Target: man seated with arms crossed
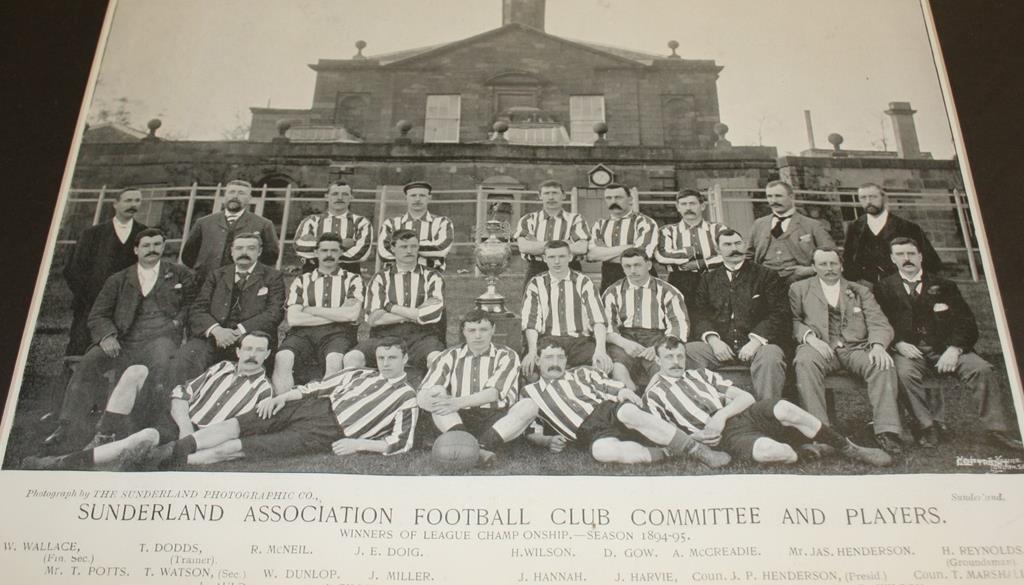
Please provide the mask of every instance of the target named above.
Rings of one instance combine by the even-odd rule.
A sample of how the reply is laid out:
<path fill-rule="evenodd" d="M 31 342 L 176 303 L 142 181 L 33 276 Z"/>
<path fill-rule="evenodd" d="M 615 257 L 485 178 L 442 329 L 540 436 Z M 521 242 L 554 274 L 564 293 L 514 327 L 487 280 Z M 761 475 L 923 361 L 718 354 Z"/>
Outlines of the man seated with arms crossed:
<path fill-rule="evenodd" d="M 214 270 L 203 284 L 189 311 L 189 328 L 192 336 L 177 352 L 170 368 L 169 385 L 177 385 L 198 375 L 214 363 L 231 359 L 240 339 L 248 332 L 261 331 L 269 336 L 271 350 L 276 346 L 277 332 L 284 315 L 284 282 L 280 271 L 257 262 L 261 254 L 262 238 L 257 232 L 236 235 L 231 245 L 233 264 Z"/>
<path fill-rule="evenodd" d="M 898 269 L 897 273 L 883 278 L 874 289 L 878 302 L 895 330 L 895 367 L 902 395 L 908 403 L 916 421 L 920 445 L 927 447 L 937 447 L 941 432 L 945 430 L 945 398 L 942 388 L 932 390 L 925 387 L 923 382 L 927 372 L 936 371 L 942 375 L 955 375 L 964 385 L 973 390 L 981 426 L 989 443 L 1016 451 L 1024 450 L 1017 435 L 1011 395 L 993 366 L 971 350 L 978 339 L 978 327 L 974 316 L 955 283 L 922 269 L 924 256 L 917 242 L 907 237 L 897 237 L 890 242 L 891 258 Z"/>
<path fill-rule="evenodd" d="M 799 457 L 792 445 L 805 446 L 804 455 L 809 458 L 818 458 L 834 450 L 849 459 L 875 466 L 891 465 L 891 456 L 879 449 L 860 447 L 798 406 L 777 397 L 758 400 L 711 370 L 687 369 L 686 345 L 678 338 L 665 337 L 656 346 L 660 371 L 643 396 L 645 409 L 689 434 L 691 438 L 711 447 L 718 447 L 736 459 L 764 463 L 795 463 Z"/>
<path fill-rule="evenodd" d="M 431 415 L 434 425 L 442 433 L 452 430 L 464 430 L 476 436 L 481 446 L 481 460 L 486 463 L 493 459 L 495 450 L 518 437 L 526 426 L 537 414 L 525 404 L 518 405 L 519 358 L 511 348 L 492 343 L 495 327 L 492 313 L 475 309 L 466 314 L 462 323 L 463 345 L 445 350 L 435 361 L 424 378 L 418 397 L 419 406 Z"/>
<path fill-rule="evenodd" d="M 542 421 L 558 434 L 552 435 L 536 432 L 527 435 L 527 441 L 556 453 L 562 451 L 567 443 L 573 441 L 588 447 L 593 458 L 599 462 L 632 464 L 657 462 L 668 456 L 686 456 L 713 468 L 725 466 L 730 460 L 729 455 L 713 450 L 689 437 L 669 423 L 643 410 L 635 393 L 591 367 L 567 368 L 566 353 L 555 339 L 545 338 L 540 341 L 539 380 L 524 387 L 522 401 L 537 410 Z"/>
<path fill-rule="evenodd" d="M 296 357 L 308 359 L 316 355 L 317 366 L 323 368 L 323 377 L 329 377 L 342 369 L 345 352 L 355 345 L 358 323 L 362 313 L 363 283 L 359 276 L 340 268 L 342 246 L 341 237 L 328 231 L 318 238 L 316 250 L 318 265 L 314 271 L 301 275 L 292 282 L 287 298 L 287 320 L 290 328 L 275 358 L 273 377 L 275 392 L 279 394 L 289 391 L 294 385 L 294 369 Z"/>
<path fill-rule="evenodd" d="M 571 367 L 592 364 L 604 372 L 610 371 L 612 363 L 606 349 L 606 322 L 600 298 L 591 279 L 582 273 L 570 269 L 571 255 L 569 243 L 555 239 L 544 246 L 544 260 L 549 270 L 532 278 L 526 287 L 522 309 L 522 326 L 526 340 L 525 354 L 522 361 L 523 374 L 529 379 L 536 379 L 535 368 L 539 356 L 537 343 L 541 335 L 551 336 L 564 348 Z"/>
<path fill-rule="evenodd" d="M 272 397 L 272 387 L 264 372 L 263 364 L 270 352 L 270 338 L 265 332 L 255 331 L 246 334 L 236 348 L 237 362 L 224 361 L 214 365 L 201 375 L 175 388 L 171 393 L 169 409 L 151 412 L 139 406 L 139 395 L 149 372 L 145 366 L 133 365 L 124 372 L 109 399 L 95 438 L 84 450 L 57 457 L 28 457 L 22 463 L 22 469 L 77 469 L 108 468 L 119 464 L 124 468 L 131 468 L 150 448 L 191 435 L 197 429 L 242 415 L 254 409 L 259 402 Z"/>
<path fill-rule="evenodd" d="M 667 334 L 685 340 L 689 329 L 683 295 L 669 283 L 650 275 L 651 265 L 650 257 L 642 250 L 636 247 L 627 249 L 621 253 L 621 267 L 626 275 L 606 290 L 602 297 L 605 314 L 608 320 L 608 353 L 614 363 L 612 373 L 613 378 L 635 391 L 639 387 L 643 387 L 657 370 L 654 348 L 656 342 Z"/>
<path fill-rule="evenodd" d="M 785 354 L 780 346 L 788 337 L 792 325 L 785 285 L 775 271 L 745 260 L 745 244 L 741 235 L 734 230 L 726 229 L 719 232 L 717 244 L 725 265 L 703 275 L 690 305 L 695 337 L 701 340 L 688 343 L 686 350 L 692 368 L 714 370 L 727 363 L 749 364 L 754 393 L 760 399 L 781 398 L 786 376 Z"/>
<path fill-rule="evenodd" d="M 205 465 L 247 457 L 284 457 L 333 451 L 339 457 L 361 452 L 372 452 L 391 455 L 408 451 L 412 446 L 419 409 L 416 403 L 416 393 L 407 382 L 404 369 L 407 358 L 405 345 L 399 337 L 379 340 L 376 351 L 377 369 L 346 369 L 322 380 L 298 387 L 259 403 L 254 411 L 202 428 L 194 434 L 160 447 L 147 458 L 151 462 L 161 462 L 164 467 L 176 468 L 185 465 Z"/>
<path fill-rule="evenodd" d="M 513 237 L 523 259 L 527 261 L 525 282 L 529 283 L 532 277 L 548 269 L 544 257 L 546 246 L 549 242 L 560 240 L 568 243 L 572 255 L 569 267 L 578 271 L 583 270 L 579 259 L 587 253 L 589 234 L 586 224 L 581 214 L 563 210 L 565 195 L 562 185 L 558 181 L 550 180 L 540 184 L 538 196 L 542 206 L 541 210 L 524 214 L 520 219 Z"/>
<path fill-rule="evenodd" d="M 446 347 L 437 329 L 444 307 L 444 280 L 439 272 L 417 262 L 420 243 L 416 233 L 410 230 L 400 229 L 392 233 L 391 247 L 396 262 L 375 274 L 368 285 L 365 306 L 370 331 L 367 339 L 345 355 L 345 368 L 374 366 L 375 347 L 381 338 L 396 337 L 403 339 L 408 347 L 409 361 L 421 374 Z"/>

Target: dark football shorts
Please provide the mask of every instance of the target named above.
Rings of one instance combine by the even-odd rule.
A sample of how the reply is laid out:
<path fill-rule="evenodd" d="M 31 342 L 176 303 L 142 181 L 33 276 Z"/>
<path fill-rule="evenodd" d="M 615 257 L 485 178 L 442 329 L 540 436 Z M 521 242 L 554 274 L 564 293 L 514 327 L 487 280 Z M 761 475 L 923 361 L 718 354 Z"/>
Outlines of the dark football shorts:
<path fill-rule="evenodd" d="M 608 400 L 596 406 L 592 412 L 582 423 L 577 432 L 577 440 L 581 446 L 585 445 L 589 448 L 595 441 L 606 438 L 613 438 L 625 441 L 632 441 L 647 445 L 651 443 L 643 435 L 625 426 L 617 418 L 618 411 L 625 403 Z"/>
<path fill-rule="evenodd" d="M 508 408 L 470 408 L 458 411 L 458 414 L 463 424 L 468 432 L 478 438 L 487 430 L 493 427 L 495 423 L 507 414 Z"/>
<path fill-rule="evenodd" d="M 647 360 L 631 356 L 623 349 L 614 343 L 608 342 L 607 347 L 609 356 L 613 362 L 621 364 L 627 368 L 633 380 L 637 383 L 638 389 L 642 389 L 653 375 L 658 371 L 659 367 L 655 361 Z M 646 347 L 653 346 L 665 336 L 664 332 L 660 330 L 637 328 L 620 328 L 618 333 L 627 339 L 641 344 Z"/>
<path fill-rule="evenodd" d="M 311 359 L 315 356 L 319 364 L 323 365 L 328 354 L 333 353 L 343 354 L 355 346 L 357 328 L 351 325 L 337 324 L 327 324 L 307 327 L 297 327 L 290 329 L 280 346 L 279 351 L 290 350 L 295 354 L 296 358 Z"/>
<path fill-rule="evenodd" d="M 375 352 L 381 338 L 393 336 L 404 340 L 407 346 L 408 364 L 426 370 L 426 358 L 430 353 L 443 351 L 447 348 L 438 334 L 436 325 L 422 325 L 411 323 L 398 323 L 371 328 L 367 339 L 355 347 L 364 355 L 367 367 L 373 367 L 377 365 Z"/>
<path fill-rule="evenodd" d="M 725 425 L 720 443 L 716 448 L 724 451 L 741 460 L 753 461 L 753 445 L 759 438 L 769 438 L 779 442 L 795 445 L 808 441 L 797 429 L 782 425 L 774 415 L 774 406 L 782 399 L 767 399 L 756 402 L 740 414 L 730 418 Z"/>
<path fill-rule="evenodd" d="M 345 436 L 332 410 L 331 401 L 325 397 L 307 397 L 298 401 L 286 403 L 282 409 L 268 419 L 261 419 L 254 410 L 237 418 L 243 453 L 248 456 L 265 457 L 281 457 L 315 453 L 331 452 L 333 443 Z"/>

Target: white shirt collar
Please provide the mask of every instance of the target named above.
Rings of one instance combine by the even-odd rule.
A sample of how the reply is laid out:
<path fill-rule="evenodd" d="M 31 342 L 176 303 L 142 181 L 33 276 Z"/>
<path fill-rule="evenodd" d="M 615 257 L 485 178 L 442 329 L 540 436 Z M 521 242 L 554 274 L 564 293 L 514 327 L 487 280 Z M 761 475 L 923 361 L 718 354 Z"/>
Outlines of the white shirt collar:
<path fill-rule="evenodd" d="M 652 284 L 652 278 L 648 274 L 648 279 L 644 284 L 640 285 L 635 285 L 627 278 L 626 280 L 628 289 L 643 288 L 649 288 Z"/>
<path fill-rule="evenodd" d="M 115 214 L 113 221 L 115 228 L 119 227 L 124 229 L 128 229 L 130 230 L 133 225 L 134 219 L 130 218 L 125 222 L 122 223 Z"/>
<path fill-rule="evenodd" d="M 786 212 L 777 214 L 773 212 L 773 215 L 780 218 L 784 220 L 789 219 L 795 214 L 795 208 L 791 208 Z"/>
<path fill-rule="evenodd" d="M 876 216 L 868 214 L 867 217 L 867 225 L 872 232 L 877 235 L 884 227 L 887 221 L 889 214 L 887 209 L 886 209 Z"/>
<path fill-rule="evenodd" d="M 900 271 L 901 278 L 906 281 L 913 282 L 921 282 L 923 278 L 923 270 L 919 270 L 916 275 L 912 277 L 908 277 Z"/>
<path fill-rule="evenodd" d="M 827 284 L 826 282 L 819 278 L 818 280 L 823 290 L 826 299 L 829 304 L 833 306 L 838 306 L 841 289 L 841 285 L 839 281 L 832 285 Z"/>
<path fill-rule="evenodd" d="M 245 212 L 243 210 L 236 212 L 231 212 L 225 211 L 225 218 L 230 221 L 231 220 L 236 220 Z"/>
<path fill-rule="evenodd" d="M 549 270 L 548 274 L 553 282 L 565 281 L 569 280 L 572 274 L 572 270 L 570 269 L 565 276 L 560 278 L 555 276 Z"/>

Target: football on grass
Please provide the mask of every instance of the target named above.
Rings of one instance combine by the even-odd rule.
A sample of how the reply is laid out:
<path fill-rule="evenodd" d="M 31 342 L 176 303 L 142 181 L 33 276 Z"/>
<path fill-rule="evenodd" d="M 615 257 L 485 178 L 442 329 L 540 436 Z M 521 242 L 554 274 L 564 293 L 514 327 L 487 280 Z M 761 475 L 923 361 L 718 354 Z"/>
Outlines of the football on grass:
<path fill-rule="evenodd" d="M 477 439 L 466 431 L 457 430 L 446 432 L 440 435 L 433 444 L 432 455 L 434 462 L 442 468 L 450 470 L 467 470 L 475 466 L 478 462 L 480 449 Z"/>

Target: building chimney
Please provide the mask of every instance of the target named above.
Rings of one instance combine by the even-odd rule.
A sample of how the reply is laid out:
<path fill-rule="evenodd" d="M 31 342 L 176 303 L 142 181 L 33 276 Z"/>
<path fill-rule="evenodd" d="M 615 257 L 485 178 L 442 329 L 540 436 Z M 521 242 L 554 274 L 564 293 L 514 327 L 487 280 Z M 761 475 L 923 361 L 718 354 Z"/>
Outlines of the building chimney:
<path fill-rule="evenodd" d="M 543 31 L 545 27 L 545 0 L 502 0 L 502 26 L 515 23 L 531 27 Z"/>
<path fill-rule="evenodd" d="M 898 157 L 903 158 L 921 158 L 921 153 L 916 128 L 913 118 L 916 111 L 912 109 L 909 102 L 889 102 L 889 109 L 883 112 L 890 116 L 897 145 Z"/>
<path fill-rule="evenodd" d="M 809 148 L 809 149 L 813 150 L 816 148 L 815 143 L 812 122 L 811 114 L 810 110 L 804 110 L 805 123 Z"/>

